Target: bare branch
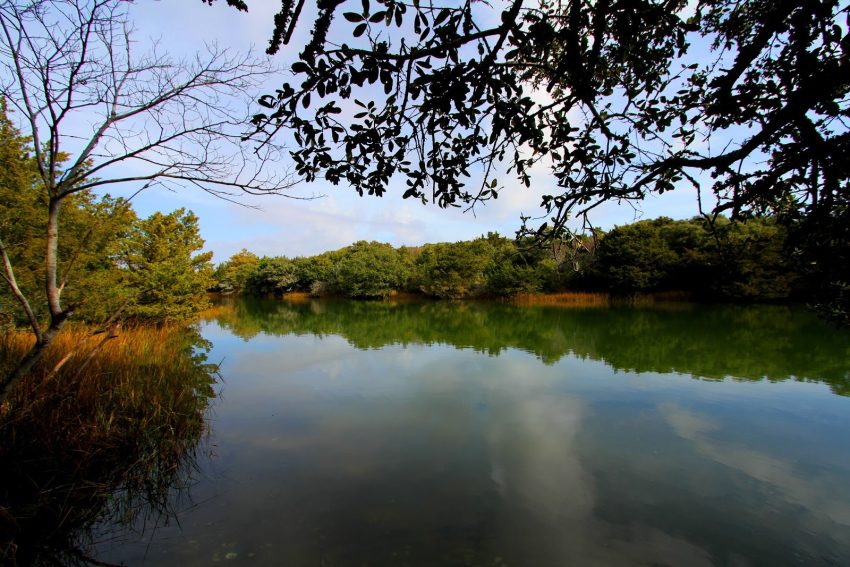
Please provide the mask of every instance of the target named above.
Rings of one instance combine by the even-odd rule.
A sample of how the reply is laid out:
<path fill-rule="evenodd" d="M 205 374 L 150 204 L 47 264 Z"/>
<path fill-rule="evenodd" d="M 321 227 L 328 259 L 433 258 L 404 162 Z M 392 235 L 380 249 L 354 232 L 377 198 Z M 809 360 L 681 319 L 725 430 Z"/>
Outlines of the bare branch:
<path fill-rule="evenodd" d="M 287 196 L 298 180 L 276 165 L 282 149 L 271 144 L 256 152 L 244 147 L 242 139 L 250 119 L 255 90 L 274 71 L 267 58 L 248 53 L 240 55 L 212 44 L 190 59 L 178 60 L 153 48 L 146 53 L 136 53 L 128 12 L 130 2 L 123 0 L 4 0 L 0 5 L 0 96 L 17 108 L 22 134 L 31 140 L 39 177 L 48 202 L 43 301 L 50 315 L 50 323 L 41 331 L 30 305 L 15 282 L 11 259 L 3 247 L 4 277 L 28 316 L 38 343 L 11 375 L 2 380 L 3 395 L 38 359 L 75 308 L 62 306 L 61 297 L 89 237 L 85 236 L 64 262 L 60 255 L 62 205 L 70 195 L 106 187 L 115 187 L 130 193 L 156 184 L 199 189 L 226 200 L 236 200 L 243 194 L 274 194 Z"/>

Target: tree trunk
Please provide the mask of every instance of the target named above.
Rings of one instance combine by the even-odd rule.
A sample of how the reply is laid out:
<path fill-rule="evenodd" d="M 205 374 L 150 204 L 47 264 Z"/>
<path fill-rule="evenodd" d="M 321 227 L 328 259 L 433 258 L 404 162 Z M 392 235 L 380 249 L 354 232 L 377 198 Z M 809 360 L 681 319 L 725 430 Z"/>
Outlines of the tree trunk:
<path fill-rule="evenodd" d="M 0 385 L 0 402 L 5 401 L 20 382 L 33 368 L 42 357 L 56 335 L 61 329 L 74 309 L 62 310 L 60 299 L 61 290 L 57 286 L 59 227 L 59 214 L 64 196 L 50 197 L 48 213 L 47 240 L 45 262 L 46 272 L 45 289 L 51 321 L 50 326 L 40 336 L 36 333 L 36 342 L 24 357 L 8 375 L 4 376 Z"/>
<path fill-rule="evenodd" d="M 59 217 L 63 196 L 50 197 L 47 231 L 47 244 L 45 261 L 46 273 L 45 289 L 51 320 L 51 329 L 56 322 L 63 315 L 60 300 L 61 291 L 57 286 L 59 227 Z"/>

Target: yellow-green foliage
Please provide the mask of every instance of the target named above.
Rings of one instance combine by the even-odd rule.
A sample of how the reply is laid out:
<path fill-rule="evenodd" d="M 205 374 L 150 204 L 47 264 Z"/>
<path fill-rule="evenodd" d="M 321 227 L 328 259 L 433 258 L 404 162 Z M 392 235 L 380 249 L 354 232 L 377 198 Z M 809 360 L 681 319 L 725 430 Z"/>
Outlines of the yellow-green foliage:
<path fill-rule="evenodd" d="M 146 219 L 139 219 L 127 201 L 106 196 L 97 197 L 87 190 L 65 197 L 59 213 L 58 277 L 65 305 L 78 304 L 74 318 L 100 322 L 126 303 L 124 315 L 147 320 L 172 321 L 189 319 L 206 305 L 204 292 L 210 284 L 211 254 L 198 254 L 203 244 L 194 215 L 181 209 L 170 214 L 157 213 Z M 43 319 L 47 312 L 45 289 L 48 196 L 36 171 L 29 140 L 21 136 L 10 120 L 0 98 L 0 236 L 7 251 L 18 283 L 36 315 Z M 24 312 L 5 282 L 0 279 L 0 323 L 23 323 Z"/>
<path fill-rule="evenodd" d="M 240 293 L 245 290 L 248 280 L 256 270 L 259 264 L 259 258 L 254 254 L 243 248 L 241 251 L 235 254 L 228 260 L 217 267 L 214 274 L 215 286 L 216 290 L 225 293 Z"/>
<path fill-rule="evenodd" d="M 197 216 L 183 209 L 179 209 L 169 214 L 155 213 L 147 219 L 137 221 L 117 247 L 116 259 L 122 271 L 127 287 L 134 291 L 134 299 L 128 309 L 128 314 L 136 318 L 147 320 L 176 322 L 189 320 L 208 305 L 206 291 L 212 284 L 211 252 L 199 253 L 205 243 L 199 233 Z"/>

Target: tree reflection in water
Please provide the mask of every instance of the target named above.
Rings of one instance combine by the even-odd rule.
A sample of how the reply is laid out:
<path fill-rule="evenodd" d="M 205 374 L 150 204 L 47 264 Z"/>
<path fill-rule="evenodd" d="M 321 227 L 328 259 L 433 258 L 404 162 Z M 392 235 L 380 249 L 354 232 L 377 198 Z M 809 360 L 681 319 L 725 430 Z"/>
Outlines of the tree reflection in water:
<path fill-rule="evenodd" d="M 119 538 L 124 533 L 167 522 L 192 480 L 201 443 L 207 431 L 206 414 L 214 393 L 218 367 L 207 362 L 206 355 L 211 345 L 194 329 L 131 329 L 120 336 L 115 345 L 92 362 L 83 376 L 76 376 L 71 364 L 63 366 L 69 370 L 51 377 L 44 375 L 21 388 L 0 415 L 0 565 L 102 565 L 89 553 L 99 538 Z M 43 367 L 52 368 L 49 356 Z M 9 356 L 8 341 L 2 354 Z"/>
<path fill-rule="evenodd" d="M 740 306 L 673 304 L 657 307 L 568 308 L 546 307 L 521 307 L 491 302 L 417 302 L 407 303 L 335 301 L 289 302 L 265 300 L 222 300 L 214 320 L 245 340 L 261 333 L 273 335 L 301 334 L 340 335 L 359 349 L 377 348 L 392 344 L 445 344 L 495 355 L 511 347 L 532 353 L 546 364 L 553 364 L 568 355 L 602 361 L 619 371 L 680 373 L 701 379 L 718 380 L 722 379 L 783 381 L 789 379 L 824 382 L 838 395 L 850 395 L 850 332 L 833 328 L 802 308 L 766 305 Z"/>

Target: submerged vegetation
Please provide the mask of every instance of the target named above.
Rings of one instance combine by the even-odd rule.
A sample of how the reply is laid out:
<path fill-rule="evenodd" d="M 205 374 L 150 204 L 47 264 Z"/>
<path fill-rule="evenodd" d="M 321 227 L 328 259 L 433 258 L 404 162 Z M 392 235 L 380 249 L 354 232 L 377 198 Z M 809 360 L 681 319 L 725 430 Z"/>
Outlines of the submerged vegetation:
<path fill-rule="evenodd" d="M 362 241 L 345 248 L 310 257 L 259 257 L 244 249 L 216 268 L 215 291 L 260 296 L 296 292 L 356 298 L 385 298 L 402 291 L 439 298 L 518 297 L 526 304 L 535 293 L 561 294 L 581 292 L 622 296 L 678 293 L 681 297 L 733 301 L 773 301 L 806 300 L 815 283 L 806 279 L 802 262 L 789 251 L 786 231 L 780 223 L 768 218 L 733 223 L 721 218 L 712 223 L 699 219 L 677 221 L 663 217 L 549 243 L 545 248 L 531 241 L 513 240 L 491 233 L 472 241 L 394 248 L 387 244 Z"/>
<path fill-rule="evenodd" d="M 206 344 L 196 331 L 186 328 L 141 326 L 124 329 L 92 354 L 101 337 L 91 337 L 90 329 L 80 326 L 59 335 L 36 367 L 0 409 L 0 565 L 42 565 L 86 563 L 88 538 L 99 524 L 107 521 L 127 526 L 141 514 L 168 514 L 175 486 L 187 483 L 197 448 L 206 431 L 205 413 L 214 395 L 216 367 L 206 361 Z M 0 336 L 0 363 L 18 360 L 31 345 L 31 335 L 12 331 Z"/>

